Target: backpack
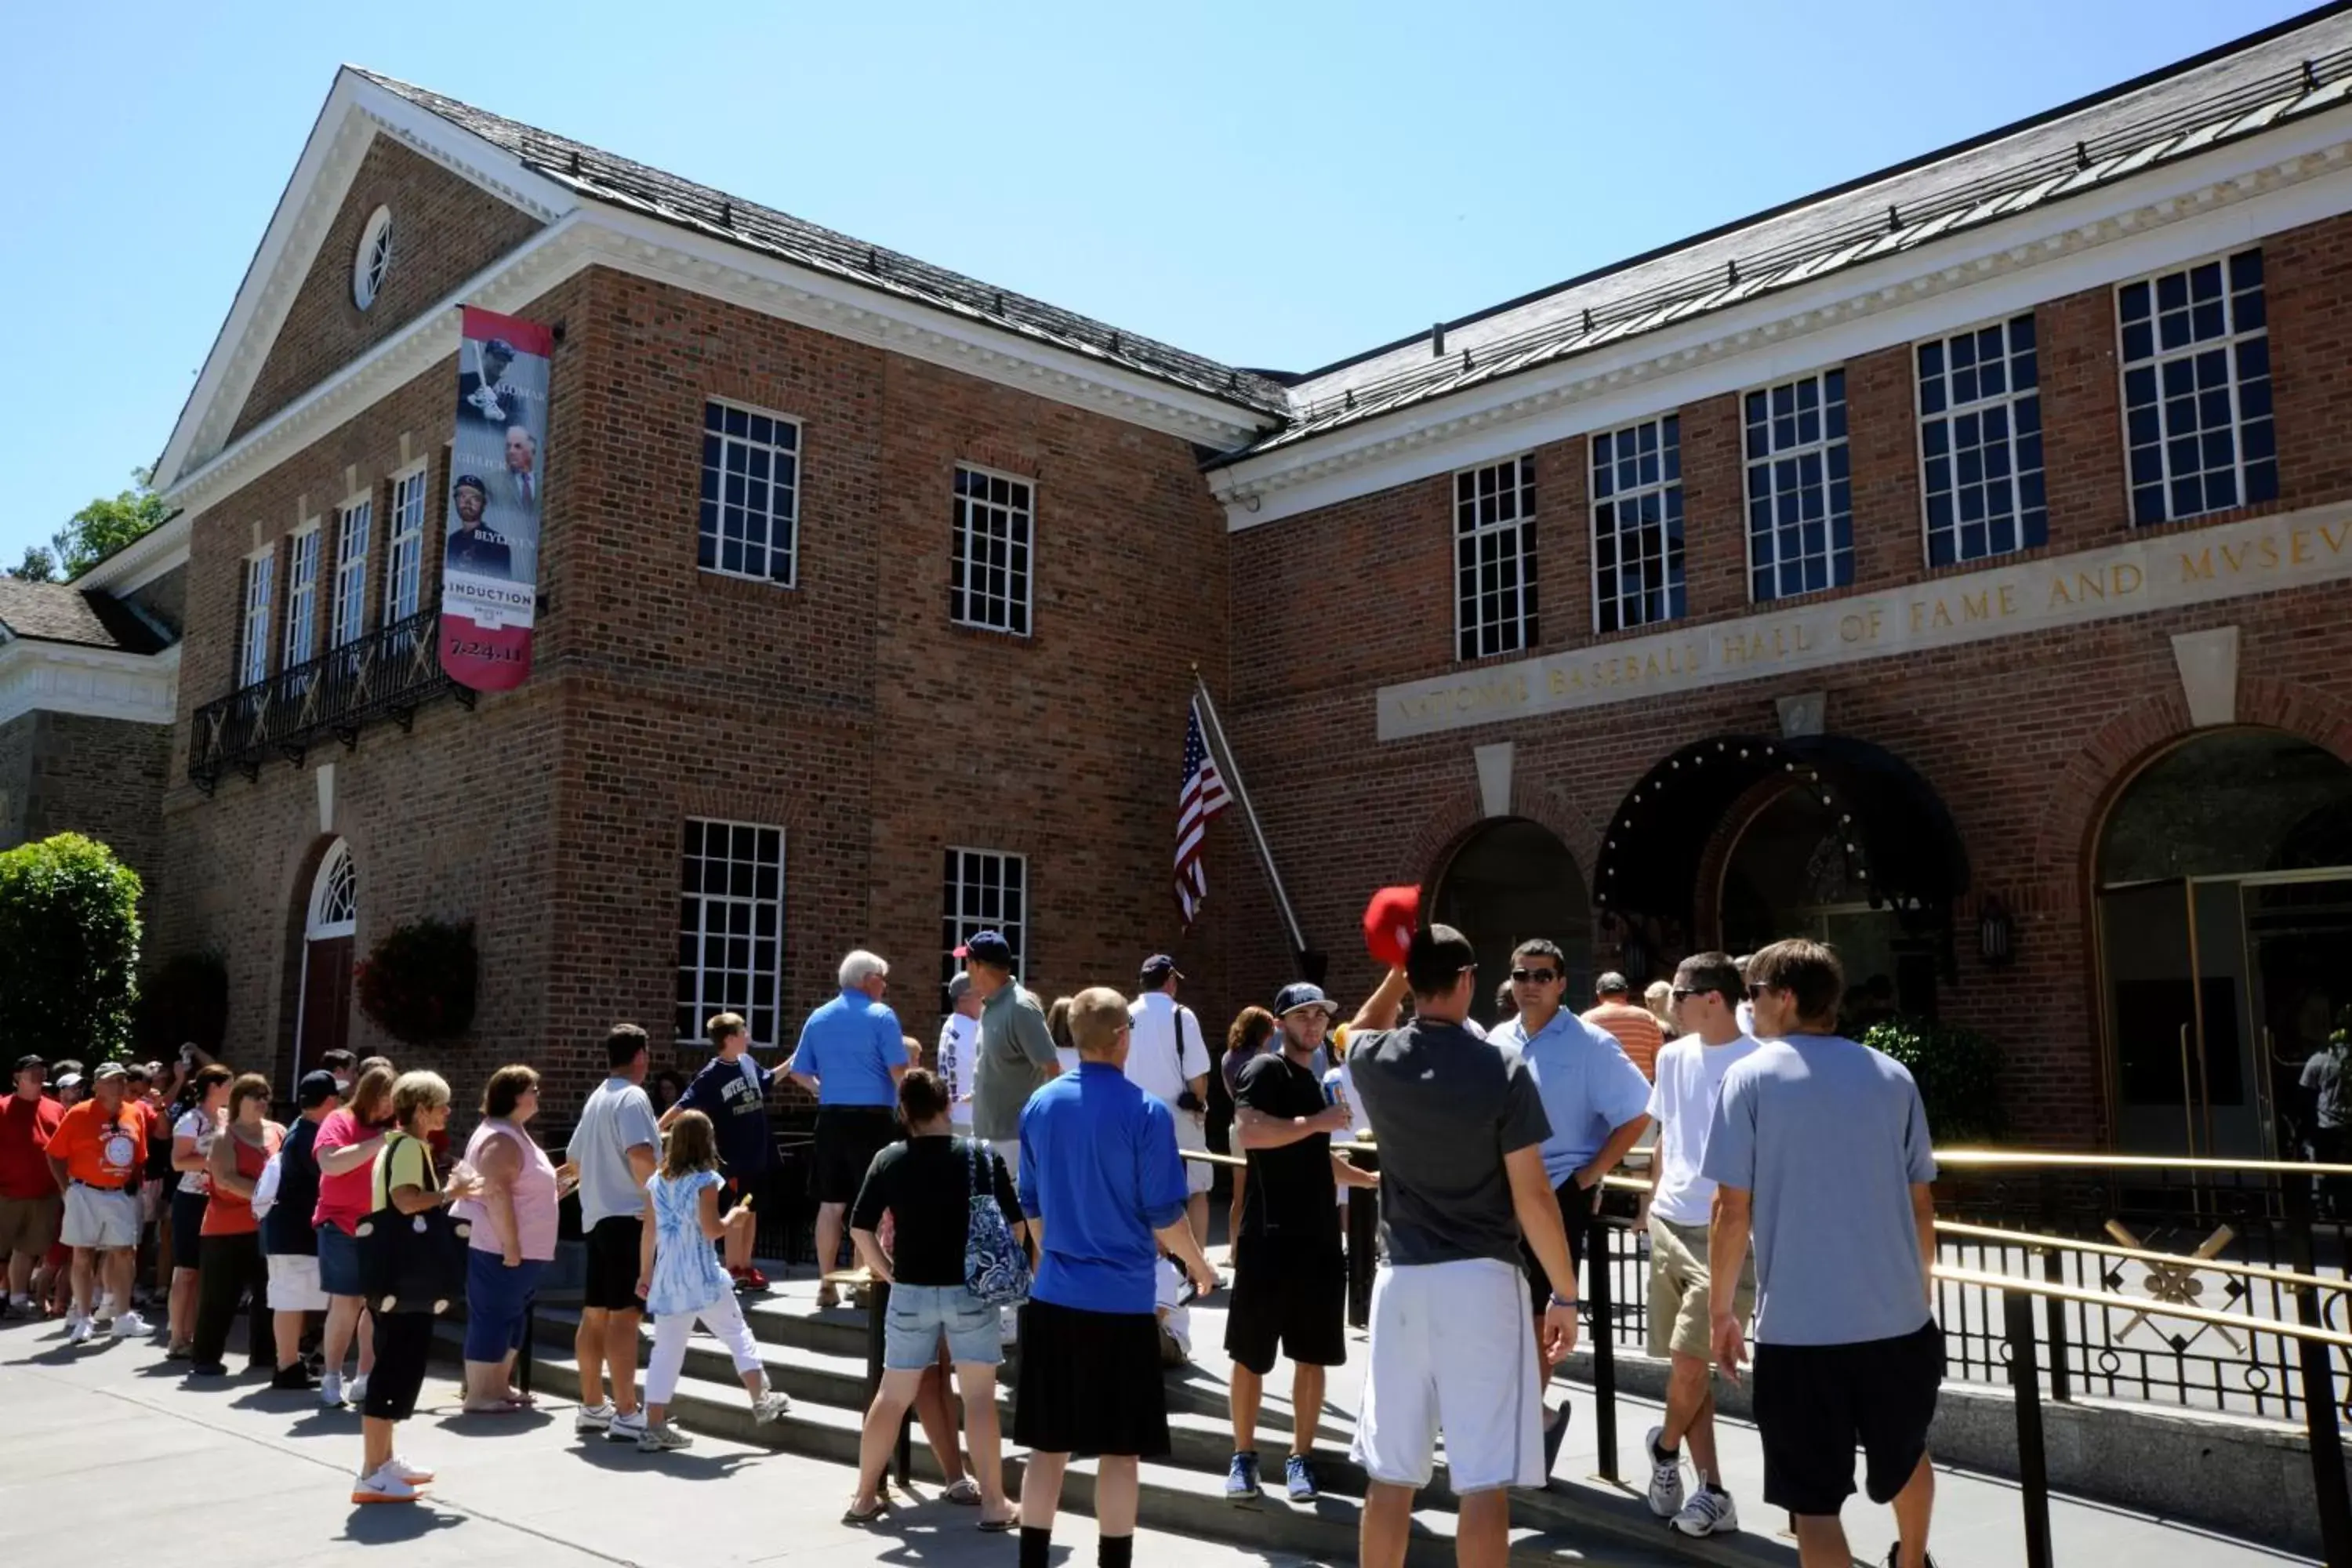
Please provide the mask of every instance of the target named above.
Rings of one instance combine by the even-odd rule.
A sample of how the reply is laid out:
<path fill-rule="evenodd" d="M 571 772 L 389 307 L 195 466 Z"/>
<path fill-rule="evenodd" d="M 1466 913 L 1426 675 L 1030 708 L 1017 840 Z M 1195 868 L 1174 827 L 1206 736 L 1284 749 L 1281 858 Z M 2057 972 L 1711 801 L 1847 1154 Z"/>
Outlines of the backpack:
<path fill-rule="evenodd" d="M 967 1243 L 965 1252 L 965 1285 L 984 1304 L 1000 1307 L 1026 1301 L 1032 1285 L 1027 1252 L 1000 1207 L 984 1161 L 992 1155 L 985 1141 L 968 1141 L 962 1145 L 971 1179 Z"/>

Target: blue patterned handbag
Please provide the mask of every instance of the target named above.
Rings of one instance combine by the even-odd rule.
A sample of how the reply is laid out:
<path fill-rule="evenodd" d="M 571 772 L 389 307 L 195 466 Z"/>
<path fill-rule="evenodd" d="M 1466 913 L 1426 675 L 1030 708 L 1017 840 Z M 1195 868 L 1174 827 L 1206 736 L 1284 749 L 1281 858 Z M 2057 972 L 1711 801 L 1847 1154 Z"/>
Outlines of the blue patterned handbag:
<path fill-rule="evenodd" d="M 983 1141 L 966 1141 L 963 1148 L 971 1184 L 964 1266 L 966 1288 L 984 1304 L 999 1307 L 1020 1304 L 1027 1300 L 1032 1283 L 1027 1251 L 1003 1212 L 982 1159 L 992 1157 L 989 1144 Z"/>

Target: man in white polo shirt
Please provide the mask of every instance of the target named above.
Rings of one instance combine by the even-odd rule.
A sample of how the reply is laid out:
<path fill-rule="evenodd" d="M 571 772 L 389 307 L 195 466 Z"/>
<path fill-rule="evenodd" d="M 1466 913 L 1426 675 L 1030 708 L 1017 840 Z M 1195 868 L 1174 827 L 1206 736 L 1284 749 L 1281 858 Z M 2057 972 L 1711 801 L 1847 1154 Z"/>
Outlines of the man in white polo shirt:
<path fill-rule="evenodd" d="M 1129 1007 L 1131 1042 L 1125 1067 L 1126 1076 L 1139 1089 L 1169 1108 L 1175 1124 L 1179 1151 L 1206 1152 L 1205 1110 L 1210 1058 L 1198 1017 L 1174 999 L 1183 977 L 1169 954 L 1156 954 L 1146 960 L 1140 970 L 1138 999 Z M 1205 1247 L 1208 1232 L 1208 1196 L 1213 1179 L 1213 1167 L 1204 1161 L 1186 1160 L 1188 1224 L 1197 1243 Z"/>
<path fill-rule="evenodd" d="M 951 1124 L 957 1134 L 970 1136 L 972 1123 L 972 1079 L 980 1032 L 979 1020 L 983 999 L 973 985 L 969 973 L 959 971 L 950 981 L 947 989 L 950 1010 L 943 1021 L 937 1047 L 938 1072 L 950 1095 Z"/>

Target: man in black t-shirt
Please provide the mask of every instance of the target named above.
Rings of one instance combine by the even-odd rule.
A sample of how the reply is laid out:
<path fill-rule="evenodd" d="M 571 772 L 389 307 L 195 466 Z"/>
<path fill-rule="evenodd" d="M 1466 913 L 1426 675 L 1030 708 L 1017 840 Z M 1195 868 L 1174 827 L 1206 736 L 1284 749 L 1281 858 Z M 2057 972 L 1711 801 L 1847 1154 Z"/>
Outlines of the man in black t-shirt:
<path fill-rule="evenodd" d="M 1330 1150 L 1330 1136 L 1352 1126 L 1348 1108 L 1328 1102 L 1314 1064 L 1335 1010 L 1319 987 L 1303 983 L 1285 987 L 1276 998 L 1280 1049 L 1260 1055 L 1244 1067 L 1236 1085 L 1234 1139 L 1250 1162 L 1240 1228 L 1234 1246 L 1235 1274 L 1224 1346 L 1232 1359 L 1231 1409 L 1235 1445 L 1225 1489 L 1229 1500 L 1246 1505 L 1261 1498 L 1255 1436 L 1265 1376 L 1274 1368 L 1278 1347 L 1294 1363 L 1294 1434 L 1286 1468 L 1286 1493 L 1293 1501 L 1312 1502 L 1319 1494 L 1310 1458 L 1323 1400 L 1326 1367 L 1344 1363 L 1346 1275 L 1337 1201 L 1337 1185 L 1375 1186 L 1378 1176 L 1356 1170 Z"/>

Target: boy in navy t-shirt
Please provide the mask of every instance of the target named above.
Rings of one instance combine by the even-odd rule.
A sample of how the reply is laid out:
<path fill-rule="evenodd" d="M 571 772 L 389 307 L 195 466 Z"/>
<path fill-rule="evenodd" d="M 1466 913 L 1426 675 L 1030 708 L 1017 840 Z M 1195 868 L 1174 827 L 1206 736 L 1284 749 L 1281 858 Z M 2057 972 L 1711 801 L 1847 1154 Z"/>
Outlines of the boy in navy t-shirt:
<path fill-rule="evenodd" d="M 755 1193 L 772 1159 L 772 1133 L 765 1102 L 769 1091 L 785 1074 L 785 1065 L 765 1070 L 748 1058 L 749 1037 L 742 1016 L 723 1012 L 709 1019 L 706 1028 L 717 1052 L 698 1072 L 679 1100 L 660 1120 L 664 1131 L 684 1110 L 700 1110 L 712 1121 L 730 1205 Z M 725 1240 L 727 1268 L 738 1289 L 766 1289 L 770 1281 L 751 1262 L 754 1226 L 730 1226 Z"/>

